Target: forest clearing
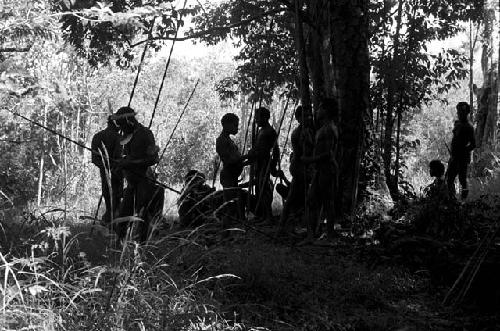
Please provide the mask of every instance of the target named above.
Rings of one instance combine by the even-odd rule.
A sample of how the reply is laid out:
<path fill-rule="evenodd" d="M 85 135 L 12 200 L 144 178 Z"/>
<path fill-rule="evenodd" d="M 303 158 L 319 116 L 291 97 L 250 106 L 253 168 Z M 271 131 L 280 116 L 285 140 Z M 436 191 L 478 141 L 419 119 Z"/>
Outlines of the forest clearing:
<path fill-rule="evenodd" d="M 256 0 L 244 1 L 200 0 L 2 0 L 0 7 L 0 152 L 0 330 L 500 330 L 500 160 L 499 141 L 500 2 L 491 0 Z"/>

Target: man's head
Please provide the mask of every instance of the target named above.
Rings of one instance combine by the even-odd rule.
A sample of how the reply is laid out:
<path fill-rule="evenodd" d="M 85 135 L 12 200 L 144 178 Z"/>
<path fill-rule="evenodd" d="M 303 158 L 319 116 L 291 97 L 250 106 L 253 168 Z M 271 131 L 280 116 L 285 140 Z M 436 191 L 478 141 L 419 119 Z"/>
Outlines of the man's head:
<path fill-rule="evenodd" d="M 445 171 L 445 167 L 443 163 L 439 160 L 435 159 L 435 160 L 430 161 L 429 166 L 429 173 L 431 177 L 435 177 L 439 178 L 443 176 Z"/>
<path fill-rule="evenodd" d="M 112 117 L 116 122 L 118 126 L 124 133 L 128 134 L 133 132 L 137 123 L 138 123 L 135 117 L 135 112 L 132 108 L 128 107 L 121 107 Z"/>
<path fill-rule="evenodd" d="M 270 118 L 270 110 L 264 107 L 260 107 L 255 110 L 255 121 L 258 126 L 261 127 L 267 124 Z"/>
<path fill-rule="evenodd" d="M 221 123 L 224 131 L 225 131 L 230 134 L 234 134 L 233 135 L 238 133 L 239 122 L 239 118 L 236 114 L 232 113 L 226 113 L 221 119 Z"/>
<path fill-rule="evenodd" d="M 109 115 L 107 119 L 107 127 L 113 131 L 118 132 L 119 130 L 119 128 L 115 122 L 113 115 Z"/>
<path fill-rule="evenodd" d="M 456 107 L 457 111 L 457 115 L 460 120 L 466 120 L 470 112 L 471 111 L 470 106 L 467 102 L 459 102 Z"/>
<path fill-rule="evenodd" d="M 336 122 L 338 121 L 338 118 L 339 112 L 337 100 L 333 98 L 325 98 L 321 101 L 318 114 L 318 121 L 321 122 L 329 120 L 332 120 Z"/>

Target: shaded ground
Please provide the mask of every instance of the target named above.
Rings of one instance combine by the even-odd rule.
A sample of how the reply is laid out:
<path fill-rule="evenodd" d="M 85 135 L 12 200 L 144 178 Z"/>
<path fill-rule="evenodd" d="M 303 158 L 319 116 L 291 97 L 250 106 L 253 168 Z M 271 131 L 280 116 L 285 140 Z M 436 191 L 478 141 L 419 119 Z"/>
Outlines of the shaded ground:
<path fill-rule="evenodd" d="M 182 232 L 162 231 L 148 247 L 140 248 L 132 244 L 125 250 L 110 249 L 109 238 L 102 230 L 95 230 L 90 236 L 91 222 L 69 223 L 72 235 L 78 239 L 65 255 L 73 257 L 65 261 L 67 274 L 76 269 L 79 254 L 84 251 L 87 271 L 104 267 L 100 275 L 89 278 L 88 283 L 100 286 L 100 291 L 79 302 L 77 308 L 85 317 L 62 311 L 64 329 L 84 330 L 89 329 L 104 330 L 119 324 L 126 330 L 156 329 L 189 330 L 493 330 L 500 329 L 500 319 L 495 310 L 488 313 L 467 305 L 453 309 L 441 307 L 441 302 L 449 287 L 432 281 L 427 270 L 409 268 L 398 260 L 376 259 L 366 242 L 349 238 L 340 238 L 331 246 L 314 246 L 296 247 L 294 239 L 284 242 L 274 240 L 271 227 L 260 227 L 258 232 L 251 229 L 236 232 L 229 238 L 221 241 L 215 228 L 206 227 Z M 9 245 L 19 255 L 40 238 L 39 231 L 52 224 L 37 224 L 37 227 L 24 227 L 18 238 L 32 238 L 21 245 Z M 86 278 L 63 276 L 62 281 L 80 285 Z M 51 294 L 47 294 L 48 307 L 55 307 Z M 58 255 L 52 253 L 53 263 L 57 263 Z M 41 304 L 38 298 L 32 304 Z M 7 226 L 6 233 L 14 229 Z"/>

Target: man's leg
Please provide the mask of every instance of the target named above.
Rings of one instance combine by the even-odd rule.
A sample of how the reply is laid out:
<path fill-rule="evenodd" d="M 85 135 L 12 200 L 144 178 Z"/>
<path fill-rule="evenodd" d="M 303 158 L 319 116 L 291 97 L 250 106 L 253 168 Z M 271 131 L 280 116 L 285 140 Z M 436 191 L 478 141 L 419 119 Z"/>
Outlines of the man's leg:
<path fill-rule="evenodd" d="M 336 185 L 335 178 L 333 174 L 324 174 L 320 179 L 320 183 L 322 183 L 323 187 L 321 191 L 322 193 L 322 203 L 323 209 L 326 215 L 327 223 L 327 235 L 330 239 L 334 236 L 334 232 L 335 216 L 336 216 L 335 209 L 335 189 Z"/>
<path fill-rule="evenodd" d="M 224 230 L 230 227 L 230 226 L 235 220 L 239 220 L 239 215 L 240 213 L 238 208 L 241 201 L 239 201 L 240 194 L 238 193 L 239 189 L 234 186 L 229 187 L 224 187 L 223 190 L 224 205 L 222 213 L 222 226 Z"/>
<path fill-rule="evenodd" d="M 469 160 L 465 159 L 464 160 L 460 160 L 460 162 L 458 168 L 458 176 L 462 191 L 461 192 L 461 199 L 464 200 L 467 198 L 469 191 L 467 185 L 467 175 Z"/>
<path fill-rule="evenodd" d="M 269 221 L 272 220 L 272 212 L 273 192 L 273 188 L 271 180 L 267 175 L 264 181 L 264 183 L 262 201 L 263 202 L 261 202 L 263 210 L 262 211 L 265 219 Z"/>
<path fill-rule="evenodd" d="M 105 212 L 102 217 L 102 219 L 105 223 L 109 223 L 111 220 L 111 199 L 109 187 L 105 170 L 102 168 L 100 168 L 101 186 L 102 196 L 104 200 L 105 204 Z"/>
<path fill-rule="evenodd" d="M 321 207 L 320 203 L 320 195 L 321 197 L 319 178 L 317 174 L 316 174 L 313 179 L 308 193 L 306 211 L 306 215 L 308 222 L 308 230 L 307 241 L 313 241 L 315 237 L 318 225 L 320 214 Z"/>
<path fill-rule="evenodd" d="M 152 213 L 153 207 L 154 202 L 154 197 L 157 190 L 156 186 L 147 180 L 145 179 L 139 182 L 137 186 L 136 193 L 136 201 L 137 211 L 142 213 L 138 216 L 142 218 L 142 220 L 137 226 L 137 231 L 139 235 L 139 241 L 145 242 L 148 236 L 151 221 L 154 216 Z"/>
<path fill-rule="evenodd" d="M 256 216 L 269 220 L 272 218 L 272 210 L 273 192 L 272 185 L 268 174 L 266 177 L 265 169 L 263 172 L 262 170 L 257 172 L 258 174 L 256 182 L 256 189 L 257 205 L 255 211 Z"/>
<path fill-rule="evenodd" d="M 135 196 L 134 192 L 135 190 L 129 183 L 123 193 L 123 199 L 119 209 L 119 217 L 134 216 L 134 210 Z M 122 222 L 115 226 L 117 234 L 120 240 L 125 238 L 128 226 L 128 222 Z"/>
<path fill-rule="evenodd" d="M 254 209 L 254 212 L 255 216 L 260 217 L 264 217 L 264 213 L 261 211 L 265 210 L 262 208 L 263 204 L 264 194 L 265 193 L 263 188 L 264 188 L 262 175 L 262 171 L 260 169 L 256 169 L 255 184 L 255 188 L 256 204 L 253 209 Z"/>
<path fill-rule="evenodd" d="M 458 174 L 458 165 L 456 159 L 450 159 L 449 163 L 448 164 L 448 168 L 446 173 L 446 177 L 448 189 L 449 191 L 449 195 L 451 199 L 455 199 L 456 194 L 455 185 L 455 180 Z"/>
<path fill-rule="evenodd" d="M 279 232 L 283 231 L 286 227 L 291 208 L 291 205 L 295 194 L 296 188 L 296 179 L 292 177 L 292 182 L 291 182 L 288 194 L 284 203 L 283 206 L 282 212 L 280 216 L 278 232 Z"/>
<path fill-rule="evenodd" d="M 111 216 L 111 220 L 117 217 L 119 212 L 120 204 L 121 199 L 123 195 L 123 177 L 119 174 L 112 174 L 111 180 L 112 188 L 112 208 L 113 212 Z"/>
<path fill-rule="evenodd" d="M 307 196 L 306 187 L 303 179 L 293 177 L 290 186 L 288 195 L 284 204 L 282 213 L 280 217 L 279 228 L 280 231 L 284 230 L 287 225 L 289 216 L 292 210 L 296 211 L 305 206 L 305 200 Z"/>

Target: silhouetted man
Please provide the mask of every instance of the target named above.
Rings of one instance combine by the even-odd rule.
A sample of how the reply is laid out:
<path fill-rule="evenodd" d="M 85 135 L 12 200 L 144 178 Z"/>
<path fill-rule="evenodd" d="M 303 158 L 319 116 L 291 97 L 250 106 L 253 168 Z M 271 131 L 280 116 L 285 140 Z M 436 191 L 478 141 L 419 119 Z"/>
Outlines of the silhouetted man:
<path fill-rule="evenodd" d="M 241 154 L 238 147 L 231 138 L 230 136 L 238 133 L 239 121 L 238 116 L 233 113 L 226 113 L 221 119 L 222 131 L 216 141 L 216 151 L 220 158 L 222 163 L 222 169 L 220 175 L 220 182 L 223 188 L 224 203 L 227 204 L 222 219 L 223 228 L 228 228 L 233 219 L 242 220 L 244 211 L 244 203 L 241 190 L 238 186 L 238 179 L 242 172 L 247 157 Z"/>
<path fill-rule="evenodd" d="M 476 146 L 473 126 L 468 120 L 468 115 L 470 112 L 470 107 L 468 103 L 464 102 L 459 102 L 456 107 L 457 111 L 458 120 L 455 121 L 453 132 L 453 136 L 451 144 L 450 159 L 448 163 L 447 180 L 450 198 L 455 198 L 455 180 L 458 175 L 462 190 L 461 193 L 461 198 L 466 199 L 468 195 L 467 182 L 467 174 L 468 166 L 471 160 L 471 152 Z"/>
<path fill-rule="evenodd" d="M 312 113 L 308 110 L 304 110 L 303 106 L 298 106 L 295 112 L 295 118 L 299 124 L 292 132 L 291 137 L 292 153 L 290 159 L 290 171 L 292 178 L 289 190 L 280 219 L 280 230 L 285 226 L 291 210 L 293 209 L 297 210 L 302 207 L 305 207 L 306 192 L 312 177 L 312 171 L 311 166 L 306 166 L 302 160 L 302 156 L 311 156 L 314 146 L 314 136 L 312 120 Z"/>
<path fill-rule="evenodd" d="M 159 162 L 159 158 L 158 153 L 159 149 L 156 145 L 152 132 L 137 121 L 134 110 L 129 107 L 122 107 L 117 111 L 113 117 L 125 136 L 122 142 L 124 145 L 124 157 L 119 161 L 119 166 L 123 171 L 127 184 L 124 194 L 120 210 L 120 217 L 138 215 L 143 221 L 138 224 L 139 240 L 144 241 L 147 239 L 150 222 L 155 217 L 160 216 L 162 212 L 164 192 L 163 188 L 155 184 L 152 171 L 150 167 Z M 125 238 L 128 223 L 121 223 L 118 228 L 118 234 L 120 238 Z"/>
<path fill-rule="evenodd" d="M 91 149 L 99 153 L 92 152 L 91 162 L 99 168 L 101 181 L 102 197 L 104 198 L 106 210 L 102 218 L 105 223 L 110 223 L 113 218 L 116 217 L 120 202 L 120 199 L 123 193 L 123 178 L 121 170 L 117 169 L 113 161 L 121 158 L 122 150 L 120 143 L 121 136 L 118 132 L 119 130 L 110 117 L 107 118 L 107 127 L 103 130 L 95 134 L 92 140 Z"/>
<path fill-rule="evenodd" d="M 254 180 L 256 200 L 255 215 L 266 220 L 271 220 L 272 215 L 273 188 L 270 178 L 270 174 L 276 175 L 280 154 L 277 139 L 278 135 L 274 129 L 269 123 L 270 116 L 270 112 L 266 107 L 261 107 L 255 110 L 255 120 L 256 124 L 259 128 L 254 146 L 249 153 L 249 159 L 255 166 L 255 175 Z"/>
<path fill-rule="evenodd" d="M 333 237 L 334 231 L 335 212 L 334 200 L 337 186 L 338 176 L 338 166 L 335 158 L 338 145 L 339 137 L 338 129 L 336 123 L 338 120 L 338 106 L 335 99 L 327 98 L 322 101 L 319 109 L 317 120 L 321 126 L 316 133 L 314 147 L 312 156 L 302 156 L 302 161 L 306 164 L 312 164 L 314 169 L 314 173 L 308 195 L 308 204 L 307 208 L 308 220 L 308 235 L 305 241 L 307 243 L 313 241 L 317 231 L 321 209 L 326 214 L 327 220 L 327 233 L 329 238 Z"/>

